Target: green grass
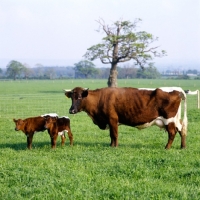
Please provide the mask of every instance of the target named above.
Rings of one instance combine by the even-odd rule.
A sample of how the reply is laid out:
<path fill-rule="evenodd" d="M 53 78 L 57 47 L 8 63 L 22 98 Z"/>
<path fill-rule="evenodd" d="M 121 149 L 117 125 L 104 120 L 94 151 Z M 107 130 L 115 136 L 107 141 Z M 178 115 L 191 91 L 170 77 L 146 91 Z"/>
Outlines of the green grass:
<path fill-rule="evenodd" d="M 63 87 L 68 89 L 78 86 L 88 87 L 92 89 L 98 88 L 106 86 L 106 80 L 59 80 L 57 81 L 4 81 L 0 82 L 0 156 L 0 199 L 8 200 L 13 199 L 36 199 L 40 200 L 51 199 L 151 199 L 192 199 L 190 200 L 199 199 L 200 193 L 199 183 L 200 181 L 200 162 L 199 158 L 200 150 L 200 133 L 199 128 L 200 122 L 200 110 L 188 107 L 188 117 L 189 121 L 187 141 L 187 147 L 184 151 L 180 149 L 180 137 L 177 135 L 171 149 L 167 151 L 163 149 L 167 142 L 167 133 L 156 127 L 151 127 L 140 131 L 134 128 L 126 126 L 119 126 L 119 148 L 109 148 L 110 139 L 108 130 L 104 131 L 95 126 L 89 117 L 83 112 L 76 115 L 69 115 L 68 110 L 71 104 L 71 100 L 65 98 L 62 91 Z M 70 148 L 68 138 L 64 147 L 60 146 L 60 137 L 57 141 L 57 147 L 54 151 L 50 147 L 50 139 L 47 132 L 36 133 L 33 139 L 33 150 L 26 150 L 26 138 L 23 133 L 14 131 L 14 124 L 11 118 L 18 117 L 33 116 L 41 114 L 40 110 L 35 109 L 39 106 L 48 107 L 48 105 L 43 99 L 45 96 L 55 101 L 59 115 L 68 115 L 71 120 L 71 127 L 74 137 L 74 146 Z M 200 81 L 162 80 L 118 80 L 118 86 L 147 87 L 174 86 L 180 86 L 184 89 L 189 89 L 193 90 L 200 89 Z M 17 106 L 16 110 L 9 110 L 9 106 Z M 27 112 L 27 104 L 33 105 Z M 23 114 L 21 108 L 23 104 L 25 106 Z M 47 109 L 43 111 L 52 111 Z"/>

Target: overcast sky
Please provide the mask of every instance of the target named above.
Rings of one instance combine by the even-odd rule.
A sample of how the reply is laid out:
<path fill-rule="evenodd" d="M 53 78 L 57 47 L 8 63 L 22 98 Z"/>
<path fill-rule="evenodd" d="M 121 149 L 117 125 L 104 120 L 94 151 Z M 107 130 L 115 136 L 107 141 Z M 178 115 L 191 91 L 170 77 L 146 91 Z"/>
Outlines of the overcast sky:
<path fill-rule="evenodd" d="M 200 65 L 200 0 L 0 0 L 0 67 L 5 67 L 9 61 L 14 60 L 29 64 L 32 68 L 37 63 L 44 65 L 58 65 L 71 66 L 83 59 L 83 56 L 89 47 L 100 42 L 105 35 L 97 32 L 98 24 L 95 20 L 103 18 L 106 24 L 111 24 L 116 21 L 121 19 L 133 22 L 137 18 L 141 18 L 142 22 L 138 30 L 144 30 L 160 38 L 158 44 L 160 48 L 166 50 L 168 55 L 167 57 L 156 59 L 156 66 L 163 65 L 186 67 L 191 63 Z M 98 65 L 99 61 L 94 64 Z"/>

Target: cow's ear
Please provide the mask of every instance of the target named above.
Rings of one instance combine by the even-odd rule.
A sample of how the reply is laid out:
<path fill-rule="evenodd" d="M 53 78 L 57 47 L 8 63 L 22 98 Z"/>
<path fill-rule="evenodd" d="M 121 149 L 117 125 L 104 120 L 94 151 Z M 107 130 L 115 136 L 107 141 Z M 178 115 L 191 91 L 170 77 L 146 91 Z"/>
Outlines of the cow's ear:
<path fill-rule="evenodd" d="M 13 118 L 13 122 L 16 122 L 18 120 L 14 119 Z"/>
<path fill-rule="evenodd" d="M 66 97 L 71 98 L 72 94 L 72 91 L 70 90 L 64 90 L 65 92 L 65 96 L 68 96 Z"/>
<path fill-rule="evenodd" d="M 83 98 L 88 96 L 88 92 L 89 88 L 85 88 L 83 91 L 82 95 L 82 99 Z"/>

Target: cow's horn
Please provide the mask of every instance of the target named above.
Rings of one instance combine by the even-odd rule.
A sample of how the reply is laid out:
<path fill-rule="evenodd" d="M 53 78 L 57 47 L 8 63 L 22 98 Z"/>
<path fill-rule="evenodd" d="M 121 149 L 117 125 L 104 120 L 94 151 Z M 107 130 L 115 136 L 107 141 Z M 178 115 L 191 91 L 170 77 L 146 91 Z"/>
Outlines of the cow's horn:
<path fill-rule="evenodd" d="M 63 89 L 63 91 L 67 92 L 71 91 L 71 89 Z"/>

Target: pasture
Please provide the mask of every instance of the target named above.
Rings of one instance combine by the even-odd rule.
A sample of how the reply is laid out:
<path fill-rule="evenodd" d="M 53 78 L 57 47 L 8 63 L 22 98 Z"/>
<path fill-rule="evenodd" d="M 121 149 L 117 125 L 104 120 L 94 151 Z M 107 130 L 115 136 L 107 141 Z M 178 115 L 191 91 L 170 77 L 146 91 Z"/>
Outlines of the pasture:
<path fill-rule="evenodd" d="M 168 134 L 157 127 L 152 127 L 141 130 L 126 126 L 119 126 L 119 147 L 115 148 L 109 147 L 110 139 L 108 130 L 103 131 L 93 124 L 92 120 L 83 112 L 71 116 L 68 111 L 71 104 L 71 100 L 66 98 L 62 89 L 71 89 L 77 86 L 93 89 L 106 87 L 107 80 L 46 80 L 0 81 L 0 189 L 0 199 L 8 200 L 13 199 L 41 200 L 50 199 L 86 199 L 155 199 L 179 199 L 183 200 L 192 199 L 192 200 L 199 199 L 200 193 L 199 182 L 200 184 L 200 132 L 199 128 L 200 124 L 200 110 L 197 109 L 196 102 L 196 96 L 188 96 L 188 131 L 185 150 L 180 150 L 180 136 L 177 134 L 171 149 L 166 151 L 164 148 L 167 142 Z M 71 128 L 74 138 L 74 146 L 70 148 L 68 136 L 64 147 L 60 146 L 61 139 L 58 136 L 57 143 L 57 147 L 54 151 L 50 147 L 50 139 L 47 132 L 40 132 L 35 134 L 33 138 L 33 150 L 27 150 L 26 145 L 26 138 L 23 132 L 15 132 L 14 127 L 13 118 L 26 118 L 51 112 L 55 112 L 61 116 L 69 116 L 71 120 Z M 126 80 L 118 80 L 118 87 L 149 87 L 176 86 L 192 90 L 200 89 L 200 80 L 152 80 L 128 79 Z"/>

